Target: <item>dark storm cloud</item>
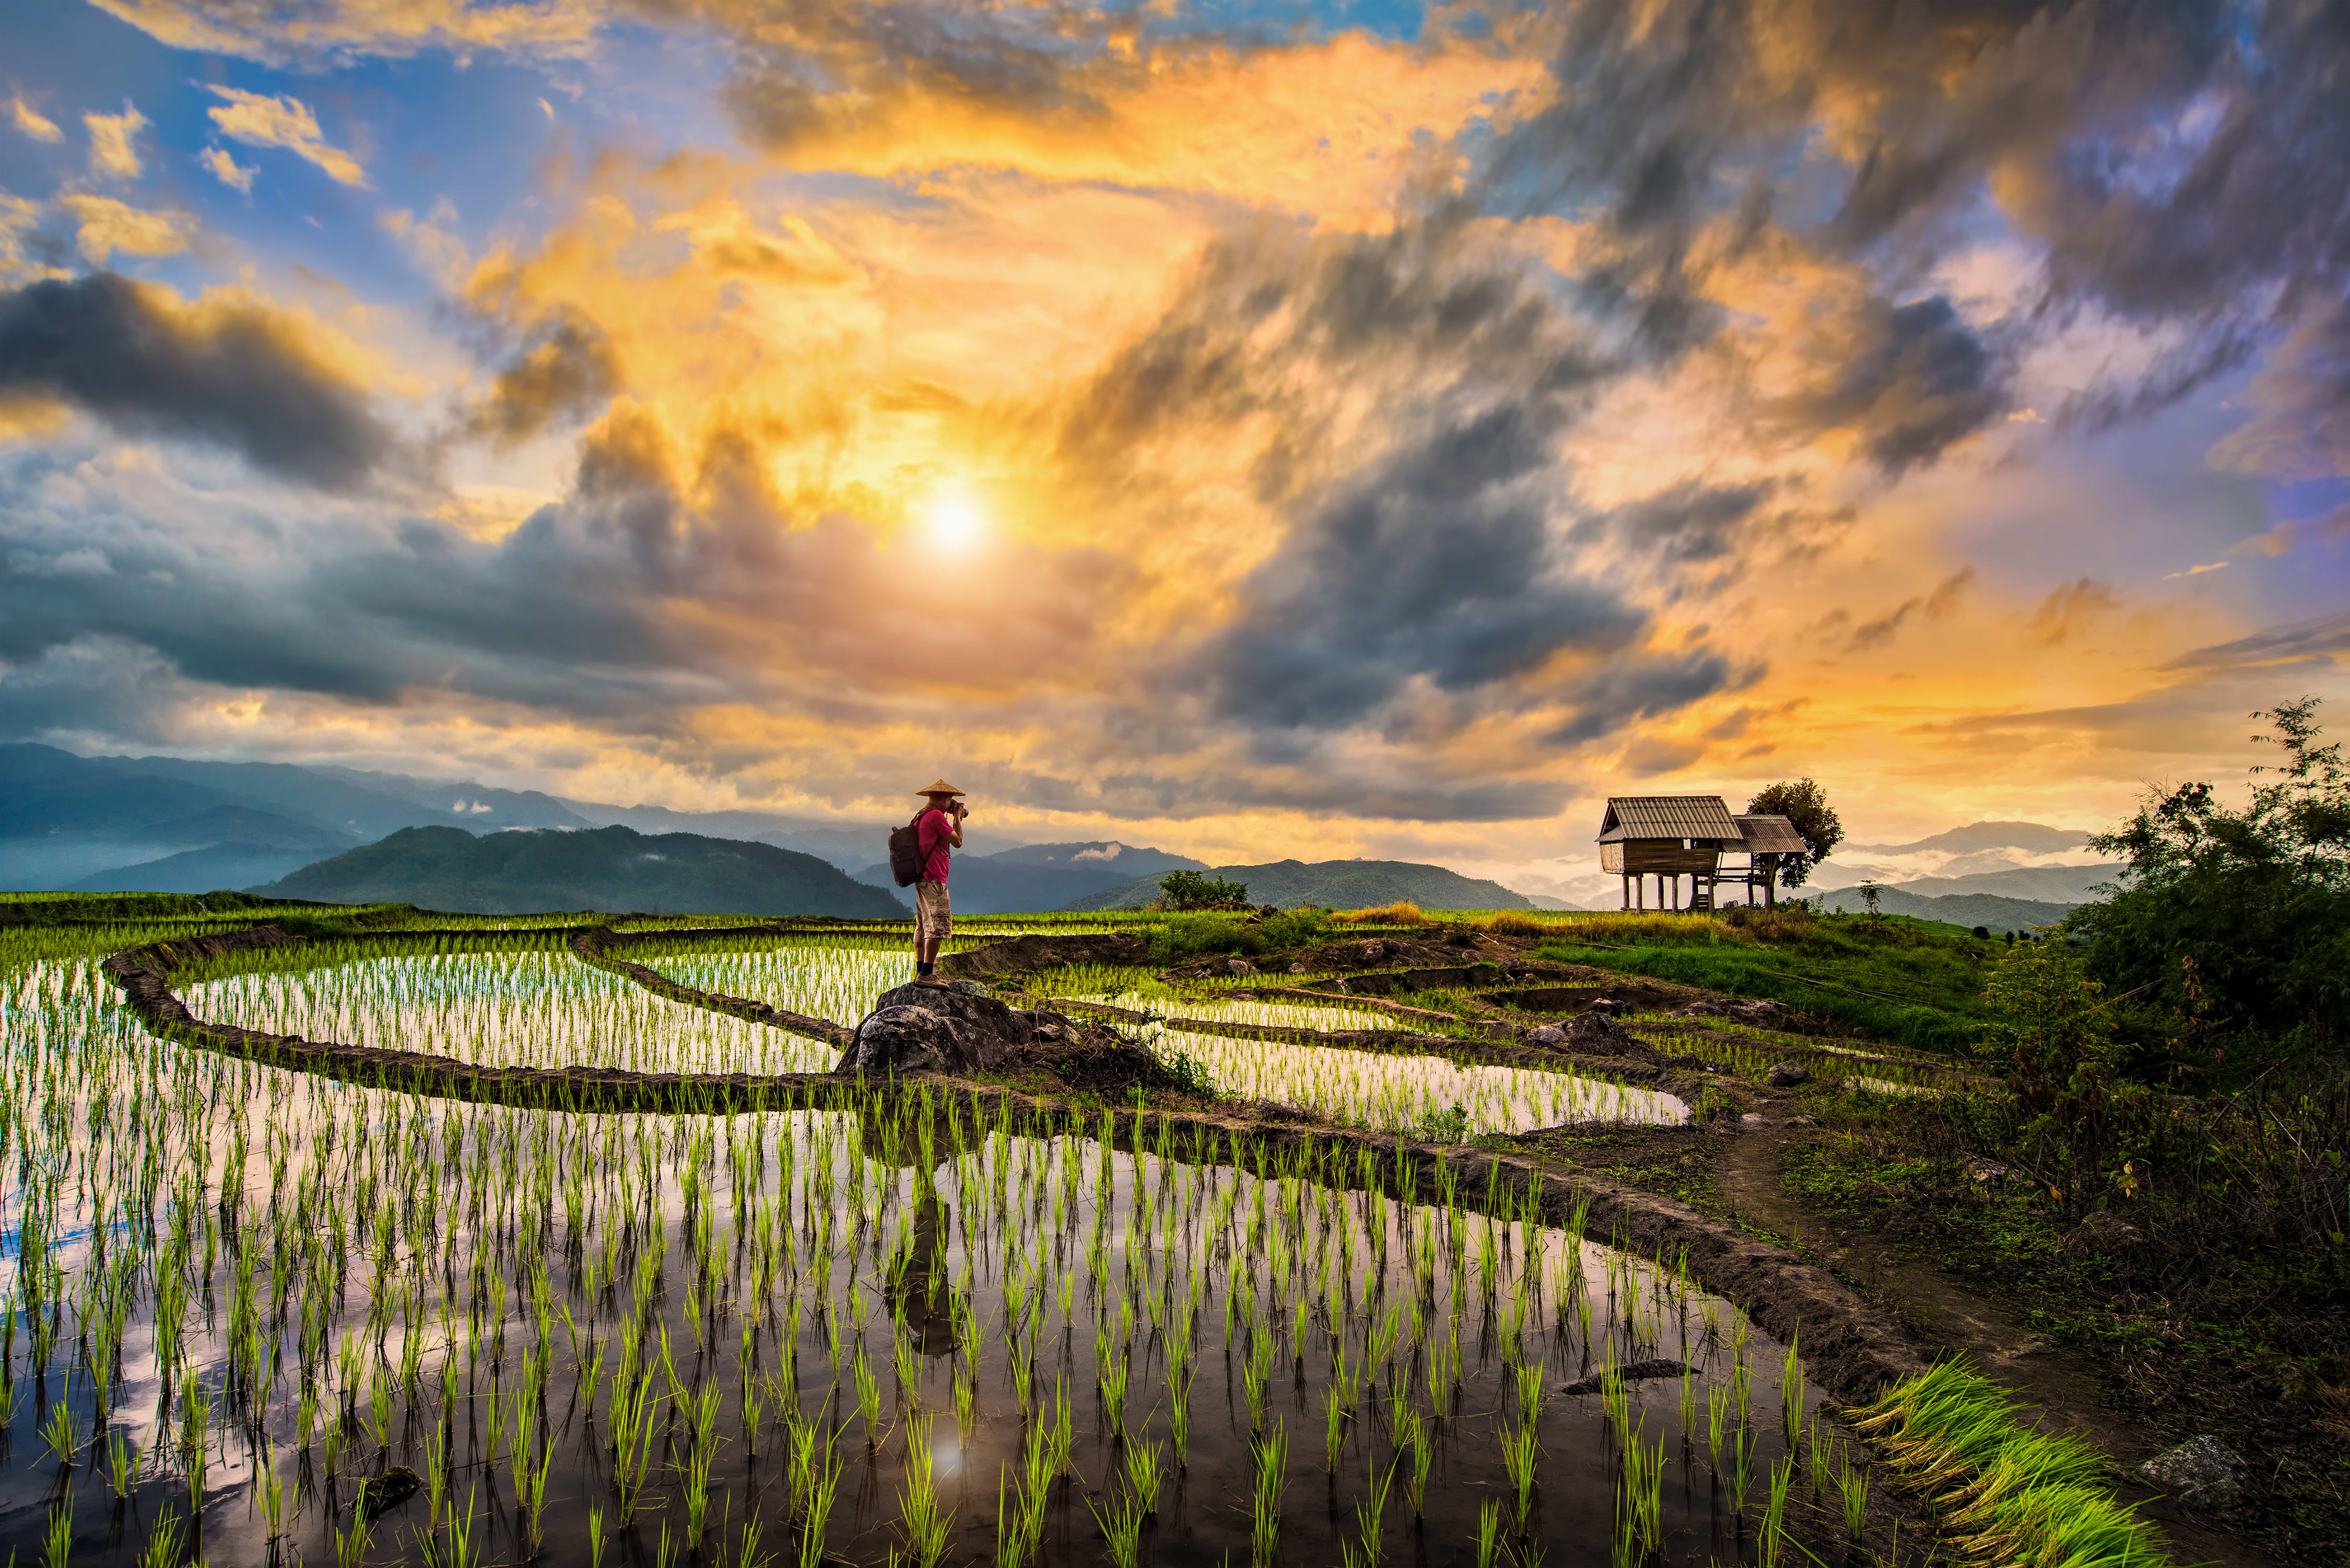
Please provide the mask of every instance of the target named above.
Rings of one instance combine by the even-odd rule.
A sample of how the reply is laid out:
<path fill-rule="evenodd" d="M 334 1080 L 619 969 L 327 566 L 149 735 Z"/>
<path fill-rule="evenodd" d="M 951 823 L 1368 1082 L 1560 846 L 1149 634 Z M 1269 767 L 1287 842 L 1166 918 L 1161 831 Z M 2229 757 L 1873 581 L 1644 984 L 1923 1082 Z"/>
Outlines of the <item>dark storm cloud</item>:
<path fill-rule="evenodd" d="M 2269 629 L 2241 639 L 2195 649 L 2176 659 L 2165 668 L 2175 670 L 2212 670 L 2262 666 L 2308 660 L 2339 660 L 2350 654 L 2350 611 L 2316 618 Z"/>
<path fill-rule="evenodd" d="M 1609 653 L 1637 641 L 1647 618 L 1601 584 L 1575 580 L 1557 559 L 1540 489 L 1524 483 L 1547 470 L 1551 433 L 1511 406 L 1463 420 L 1402 451 L 1326 508 L 1302 519 L 1280 549 L 1242 584 L 1242 616 L 1211 643 L 1201 664 L 1219 713 L 1263 724 L 1336 726 L 1360 721 L 1417 679 L 1454 692 L 1527 674 L 1564 648 Z"/>
<path fill-rule="evenodd" d="M 1938 296 L 1897 307 L 1874 300 L 1858 313 L 1859 322 L 1842 372 L 1827 386 L 1789 401 L 1787 411 L 1814 428 L 1853 430 L 1878 467 L 1894 472 L 1934 459 L 1950 445 L 2001 414 L 2006 400 L 1988 350 L 1945 298 Z"/>
<path fill-rule="evenodd" d="M 162 292 L 109 272 L 70 280 L 44 280 L 0 296 L 0 391 L 51 397 L 78 407 L 127 433 L 195 441 L 231 448 L 259 467 L 314 485 L 338 489 L 355 486 L 388 458 L 392 434 L 370 412 L 361 391 L 309 353 L 288 321 L 257 306 L 181 306 Z"/>
<path fill-rule="evenodd" d="M 2253 408 L 2253 417 L 2218 443 L 2211 455 L 2216 463 L 2291 481 L 2319 480 L 2350 472 L 2350 298 L 2320 311 L 2292 336 L 2273 362 L 2255 381 L 2245 399 Z"/>
<path fill-rule="evenodd" d="M 1631 551 L 1672 566 L 1715 562 L 1731 556 L 1743 546 L 1747 524 L 1777 487 L 1770 481 L 1716 487 L 1686 481 L 1657 494 L 1591 518 L 1577 525 L 1576 535 L 1591 540 L 1608 539 Z"/>
<path fill-rule="evenodd" d="M 1672 356 L 1726 325 L 1700 306 L 1711 271 L 1773 237 L 1877 273 L 1893 300 L 1851 375 L 1795 410 L 1834 423 L 1866 415 L 1866 451 L 1888 470 L 1927 462 L 2001 408 L 2004 364 L 1933 298 L 1907 301 L 1899 286 L 1961 245 L 1988 193 L 2049 263 L 2038 320 L 2054 324 L 2086 307 L 2149 327 L 2189 329 L 2178 348 L 2133 382 L 2098 389 L 2078 412 L 2095 421 L 2137 416 L 2191 391 L 2314 300 L 2339 296 L 2350 260 L 2350 11 L 2328 1 L 2043 4 L 2043 0 L 1956 0 L 1929 5 L 1858 6 L 1766 0 L 1668 0 L 1657 6 L 1575 5 L 1556 16 L 1555 102 L 1500 139 L 1489 165 L 1488 202 L 1511 213 L 1564 212 L 1595 226 L 1596 264 L 1580 279 L 1587 300 L 1632 322 L 1652 352 Z"/>
<path fill-rule="evenodd" d="M 1572 681 L 1560 695 L 1575 710 L 1575 716 L 1545 738 L 1561 745 L 1579 744 L 1612 733 L 1635 721 L 1668 715 L 1717 692 L 1746 689 L 1760 680 L 1764 671 L 1760 664 L 1737 665 L 1719 651 L 1701 647 L 1673 652 L 1648 652 L 1609 659 Z"/>
<path fill-rule="evenodd" d="M 601 327 L 583 312 L 567 308 L 536 324 L 505 352 L 487 397 L 469 412 L 467 422 L 472 431 L 502 445 L 521 441 L 555 424 L 591 416 L 621 387 L 621 374 L 614 348 Z"/>

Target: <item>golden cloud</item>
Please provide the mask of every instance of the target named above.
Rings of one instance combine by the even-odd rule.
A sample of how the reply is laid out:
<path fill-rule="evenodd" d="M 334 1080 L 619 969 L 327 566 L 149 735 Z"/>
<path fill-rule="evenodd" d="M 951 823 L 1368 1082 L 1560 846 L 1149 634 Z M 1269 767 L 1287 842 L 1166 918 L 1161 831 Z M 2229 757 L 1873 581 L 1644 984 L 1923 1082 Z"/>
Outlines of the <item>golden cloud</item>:
<path fill-rule="evenodd" d="M 224 135 L 250 146 L 282 148 L 312 163 L 340 184 L 365 185 L 365 172 L 352 156 L 326 143 L 311 108 L 289 95 L 268 96 L 210 83 L 207 89 L 227 101 L 208 110 L 211 119 Z"/>
<path fill-rule="evenodd" d="M 78 219 L 77 244 L 81 254 L 92 265 L 104 265 L 114 253 L 151 257 L 176 254 L 186 250 L 198 227 L 194 215 L 182 212 L 160 212 L 136 208 L 109 197 L 78 192 L 60 196 L 57 202 Z"/>

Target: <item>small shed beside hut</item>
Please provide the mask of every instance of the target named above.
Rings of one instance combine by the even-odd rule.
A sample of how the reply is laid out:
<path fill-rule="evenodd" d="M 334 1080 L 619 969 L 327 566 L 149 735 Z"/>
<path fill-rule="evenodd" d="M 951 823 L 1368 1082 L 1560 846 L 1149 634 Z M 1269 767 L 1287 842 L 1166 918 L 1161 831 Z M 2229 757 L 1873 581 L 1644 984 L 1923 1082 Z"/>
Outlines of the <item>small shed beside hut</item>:
<path fill-rule="evenodd" d="M 1747 903 L 1752 905 L 1755 887 L 1761 887 L 1766 907 L 1774 908 L 1778 869 L 1783 856 L 1808 854 L 1809 846 L 1787 816 L 1776 815 L 1740 815 L 1734 818 L 1741 830 L 1749 862 L 1743 880 L 1747 888 Z"/>
<path fill-rule="evenodd" d="M 1646 909 L 1646 877 L 1657 877 L 1657 909 L 1700 911 L 1715 909 L 1723 882 L 1742 884 L 1751 906 L 1758 886 L 1767 906 L 1775 906 L 1774 889 L 1781 857 L 1806 852 L 1806 845 L 1786 816 L 1767 815 L 1734 815 L 1718 795 L 1609 797 L 1599 832 L 1602 870 L 1623 878 L 1625 909 Z M 1744 856 L 1745 865 L 1724 867 L 1724 856 Z M 1685 904 L 1680 885 L 1683 877 L 1690 879 Z"/>

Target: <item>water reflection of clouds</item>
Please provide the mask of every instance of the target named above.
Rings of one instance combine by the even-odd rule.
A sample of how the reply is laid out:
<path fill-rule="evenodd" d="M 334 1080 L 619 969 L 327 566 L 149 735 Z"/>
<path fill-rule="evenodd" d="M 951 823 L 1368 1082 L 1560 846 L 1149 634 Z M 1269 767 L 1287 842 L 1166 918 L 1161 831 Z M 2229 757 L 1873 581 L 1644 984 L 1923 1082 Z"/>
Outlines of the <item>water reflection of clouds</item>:
<path fill-rule="evenodd" d="M 1153 1044 L 1160 1050 L 1179 1050 L 1198 1059 L 1222 1090 L 1243 1097 L 1274 1101 L 1379 1127 L 1404 1128 L 1459 1108 L 1466 1115 L 1466 1133 L 1512 1133 L 1575 1121 L 1616 1120 L 1650 1125 L 1677 1125 L 1687 1120 L 1688 1106 L 1674 1096 L 1555 1073 L 1487 1064 L 1460 1064 L 1434 1056 L 1393 1055 L 1325 1046 L 1244 1040 L 1173 1030 L 1154 1030 Z"/>

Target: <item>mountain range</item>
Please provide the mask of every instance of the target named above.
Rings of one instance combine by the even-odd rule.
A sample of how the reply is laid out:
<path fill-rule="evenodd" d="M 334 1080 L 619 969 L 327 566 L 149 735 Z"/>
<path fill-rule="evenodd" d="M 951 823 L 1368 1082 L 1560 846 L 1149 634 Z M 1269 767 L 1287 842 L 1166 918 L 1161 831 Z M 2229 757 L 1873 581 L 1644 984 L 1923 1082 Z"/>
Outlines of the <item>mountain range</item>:
<path fill-rule="evenodd" d="M 1533 901 L 1492 881 L 1469 878 L 1439 866 L 1391 861 L 1342 860 L 1308 864 L 1293 859 L 1263 865 L 1212 867 L 1209 876 L 1246 884 L 1250 902 L 1290 908 L 1310 905 L 1341 909 L 1360 908 L 1409 900 L 1426 909 L 1529 909 Z M 1142 908 L 1159 896 L 1157 876 L 1149 876 L 1076 899 L 1064 908 L 1075 910 Z"/>
<path fill-rule="evenodd" d="M 558 910 L 660 913 L 814 914 L 888 919 L 904 913 L 898 901 L 814 856 L 754 842 L 684 834 L 642 835 L 625 826 L 568 831 L 525 830 L 479 835 L 449 826 L 403 828 L 373 844 L 316 862 L 255 890 L 264 896 L 338 903 L 408 903 L 432 909 L 490 914 L 518 914 Z"/>
<path fill-rule="evenodd" d="M 621 826 L 646 834 L 684 833 L 762 843 L 814 856 L 850 873 L 868 866 L 885 851 L 889 825 L 829 822 L 759 811 L 680 812 L 659 806 L 622 806 L 490 787 L 470 781 L 444 782 L 330 766 L 224 763 L 162 757 L 84 756 L 39 743 L 0 744 L 0 888 L 193 892 L 253 886 L 410 826 L 452 826 L 476 832 L 524 827 L 580 829 Z"/>
<path fill-rule="evenodd" d="M 955 854 L 950 877 L 953 909 L 960 914 L 1047 911 L 1065 908 L 1089 895 L 1144 878 L 1155 878 L 1175 869 L 1205 870 L 1204 862 L 1167 852 L 1110 841 L 1029 845 L 983 855 Z M 912 890 L 897 888 L 886 862 L 864 867 L 856 873 L 858 880 L 887 890 L 910 909 Z"/>

